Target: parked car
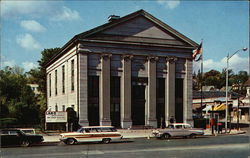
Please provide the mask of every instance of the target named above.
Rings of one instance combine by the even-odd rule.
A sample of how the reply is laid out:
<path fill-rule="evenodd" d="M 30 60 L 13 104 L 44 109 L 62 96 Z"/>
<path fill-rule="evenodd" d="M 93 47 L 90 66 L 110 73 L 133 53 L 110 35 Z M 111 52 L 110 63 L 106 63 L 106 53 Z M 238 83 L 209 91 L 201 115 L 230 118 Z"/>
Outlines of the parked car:
<path fill-rule="evenodd" d="M 19 129 L 26 134 L 31 134 L 32 135 L 36 134 L 35 129 L 33 128 L 17 128 Z"/>
<path fill-rule="evenodd" d="M 1 138 L 1 146 L 10 146 L 15 145 L 27 147 L 31 145 L 32 144 L 40 143 L 44 140 L 43 137 L 43 136 L 35 134 L 25 134 L 22 130 L 18 129 L 2 129 L 0 130 Z"/>
<path fill-rule="evenodd" d="M 113 140 L 117 140 L 122 139 L 122 135 L 112 126 L 90 126 L 86 127 L 81 127 L 77 132 L 73 132 L 65 133 L 60 134 L 60 141 L 64 142 L 66 144 L 72 145 L 77 143 L 80 142 L 102 142 L 107 144 L 108 143 Z"/>
<path fill-rule="evenodd" d="M 204 131 L 203 129 L 191 128 L 193 127 L 189 124 L 185 123 L 172 123 L 174 124 L 170 124 L 166 129 L 156 130 L 153 131 L 153 135 L 158 138 L 165 139 L 167 139 L 171 137 L 180 137 L 191 138 L 195 138 L 196 136 L 200 136 L 204 135 Z"/>

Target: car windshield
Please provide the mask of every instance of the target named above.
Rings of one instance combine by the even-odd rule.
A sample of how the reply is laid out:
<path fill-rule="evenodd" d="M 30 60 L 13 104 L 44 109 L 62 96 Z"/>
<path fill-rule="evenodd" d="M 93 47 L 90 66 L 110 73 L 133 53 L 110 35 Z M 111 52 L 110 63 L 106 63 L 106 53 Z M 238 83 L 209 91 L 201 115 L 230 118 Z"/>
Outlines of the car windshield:
<path fill-rule="evenodd" d="M 185 125 L 184 128 L 192 128 L 191 125 Z"/>
<path fill-rule="evenodd" d="M 35 134 L 35 131 L 31 129 L 30 130 L 26 129 L 24 129 L 20 130 L 26 134 Z"/>
<path fill-rule="evenodd" d="M 80 128 L 76 131 L 82 133 L 83 132 L 83 128 Z"/>
<path fill-rule="evenodd" d="M 174 126 L 172 125 L 168 125 L 167 129 L 168 128 L 174 128 Z"/>

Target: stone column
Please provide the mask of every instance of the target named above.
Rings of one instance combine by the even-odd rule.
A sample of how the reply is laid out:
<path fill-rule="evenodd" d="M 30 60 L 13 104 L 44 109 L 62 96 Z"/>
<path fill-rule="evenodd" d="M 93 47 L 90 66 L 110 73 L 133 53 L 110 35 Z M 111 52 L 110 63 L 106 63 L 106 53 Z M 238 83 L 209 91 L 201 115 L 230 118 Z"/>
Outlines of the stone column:
<path fill-rule="evenodd" d="M 156 63 L 158 59 L 158 57 L 148 57 L 148 92 L 147 96 L 148 100 L 148 104 L 146 104 L 147 108 L 147 116 L 148 116 L 146 121 L 147 125 L 152 126 L 156 128 L 157 127 L 156 112 Z"/>
<path fill-rule="evenodd" d="M 186 59 L 185 67 L 185 71 L 184 86 L 184 102 L 183 107 L 184 117 L 184 122 L 188 123 L 192 125 L 193 125 L 192 112 L 192 65 L 192 59 Z"/>
<path fill-rule="evenodd" d="M 128 128 L 132 126 L 131 113 L 131 60 L 133 56 L 131 55 L 124 55 L 122 59 L 123 70 L 121 78 L 121 127 L 124 128 Z"/>
<path fill-rule="evenodd" d="M 166 59 L 167 73 L 167 77 L 165 81 L 165 116 L 166 126 L 168 125 L 171 117 L 174 117 L 175 119 L 175 61 L 178 59 L 175 57 L 167 57 Z"/>
<path fill-rule="evenodd" d="M 111 125 L 110 114 L 110 59 L 111 55 L 109 54 L 104 54 L 102 55 L 101 56 L 101 68 L 100 85 L 100 112 L 99 110 L 100 116 L 100 125 Z"/>
<path fill-rule="evenodd" d="M 79 124 L 82 126 L 87 126 L 89 125 L 88 118 L 88 81 L 88 58 L 87 54 L 79 53 L 78 54 L 78 65 L 77 69 L 78 69 L 77 75 L 79 75 L 78 78 L 78 95 L 79 119 Z"/>

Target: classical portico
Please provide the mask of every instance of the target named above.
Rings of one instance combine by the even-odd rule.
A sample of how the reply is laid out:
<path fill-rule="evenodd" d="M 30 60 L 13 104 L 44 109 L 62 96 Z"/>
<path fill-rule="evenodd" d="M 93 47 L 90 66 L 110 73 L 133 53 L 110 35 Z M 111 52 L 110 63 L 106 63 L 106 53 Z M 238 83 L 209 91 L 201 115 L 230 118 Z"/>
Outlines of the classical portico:
<path fill-rule="evenodd" d="M 52 95 L 55 87 L 53 87 L 54 71 L 57 70 L 59 75 L 62 64 L 66 69 L 66 89 L 64 94 L 60 94 L 60 84 L 57 95 L 48 96 L 48 106 L 61 105 L 68 107 L 73 107 L 76 112 L 79 119 L 79 124 L 83 126 L 90 125 L 111 125 L 123 128 L 129 128 L 135 126 L 142 126 L 161 127 L 169 124 L 170 118 L 174 118 L 176 122 L 192 122 L 192 59 L 192 51 L 199 45 L 143 10 L 138 11 L 118 19 L 112 19 L 107 23 L 91 30 L 77 35 L 64 46 L 58 56 L 52 59 L 47 67 L 48 81 L 48 91 L 52 89 Z"/>

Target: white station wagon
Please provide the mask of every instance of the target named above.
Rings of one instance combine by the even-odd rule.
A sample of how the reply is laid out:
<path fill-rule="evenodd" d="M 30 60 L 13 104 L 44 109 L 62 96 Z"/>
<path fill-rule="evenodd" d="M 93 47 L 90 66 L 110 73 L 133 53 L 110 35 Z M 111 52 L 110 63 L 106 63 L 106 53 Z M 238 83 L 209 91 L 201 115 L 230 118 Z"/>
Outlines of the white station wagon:
<path fill-rule="evenodd" d="M 194 137 L 198 136 L 204 135 L 204 131 L 203 129 L 191 128 L 193 127 L 189 124 L 185 123 L 173 123 L 175 124 L 170 124 L 166 129 L 154 130 L 153 133 L 154 136 L 163 139 L 167 139 L 171 137 L 175 137 L 196 138 Z"/>
<path fill-rule="evenodd" d="M 71 145 L 79 142 L 102 142 L 106 144 L 110 142 L 112 140 L 118 140 L 122 139 L 122 135 L 112 126 L 88 126 L 86 127 L 81 127 L 77 132 L 73 132 L 65 133 L 60 134 L 60 141 L 65 142 L 63 143 Z"/>

